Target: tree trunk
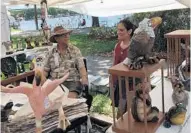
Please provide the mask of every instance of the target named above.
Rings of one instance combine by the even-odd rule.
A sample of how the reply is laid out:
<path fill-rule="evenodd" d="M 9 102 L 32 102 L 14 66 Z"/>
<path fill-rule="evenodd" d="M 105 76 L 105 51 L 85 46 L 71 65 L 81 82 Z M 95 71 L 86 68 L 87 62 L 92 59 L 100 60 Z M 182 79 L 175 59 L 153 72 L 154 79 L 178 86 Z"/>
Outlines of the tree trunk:
<path fill-rule="evenodd" d="M 34 16 L 35 20 L 36 30 L 38 30 L 38 24 L 37 11 L 36 5 L 34 5 Z"/>
<path fill-rule="evenodd" d="M 92 27 L 100 27 L 99 22 L 99 18 L 97 17 L 92 16 Z"/>

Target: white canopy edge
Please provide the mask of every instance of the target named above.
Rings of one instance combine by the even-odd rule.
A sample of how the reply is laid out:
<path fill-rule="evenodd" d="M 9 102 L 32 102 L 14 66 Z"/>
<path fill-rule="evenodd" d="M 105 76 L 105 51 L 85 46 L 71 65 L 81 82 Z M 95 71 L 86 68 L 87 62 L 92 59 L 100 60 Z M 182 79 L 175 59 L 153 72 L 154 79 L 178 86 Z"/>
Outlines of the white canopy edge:
<path fill-rule="evenodd" d="M 188 8 L 190 7 L 189 2 L 190 4 L 190 0 L 178 0 L 180 1 L 172 0 L 136 0 L 138 1 L 130 0 L 103 0 L 103 3 L 101 3 L 101 0 L 95 0 L 88 2 L 79 4 L 69 5 L 65 5 L 59 4 L 58 8 L 62 8 L 77 12 L 77 13 L 84 14 L 92 16 L 96 16 L 101 17 L 111 16 L 127 14 L 144 12 L 159 11 L 167 10 L 178 9 Z M 179 3 L 181 2 L 185 4 L 183 4 Z"/>
<path fill-rule="evenodd" d="M 11 5 L 22 5 L 29 4 L 36 5 L 34 4 L 39 5 L 40 5 L 41 1 L 42 0 L 2 0 L 2 3 L 8 6 Z M 85 2 L 90 1 L 92 0 L 47 0 L 47 5 L 50 6 L 55 6 L 60 4 L 67 5 L 75 4 Z"/>

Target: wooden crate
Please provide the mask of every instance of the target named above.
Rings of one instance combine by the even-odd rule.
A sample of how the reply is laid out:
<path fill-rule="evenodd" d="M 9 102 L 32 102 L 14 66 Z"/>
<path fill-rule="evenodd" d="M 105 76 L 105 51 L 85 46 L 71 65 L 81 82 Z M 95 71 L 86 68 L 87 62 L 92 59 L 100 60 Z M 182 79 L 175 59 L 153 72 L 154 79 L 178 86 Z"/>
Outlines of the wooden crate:
<path fill-rule="evenodd" d="M 188 46 L 190 49 L 190 30 L 177 30 L 172 32 L 171 32 L 164 35 L 167 40 L 167 56 L 168 72 L 168 77 L 169 77 L 175 74 L 175 70 L 177 66 L 181 64 L 183 60 L 186 60 L 187 65 L 189 62 L 190 50 L 188 49 L 185 50 L 185 53 L 181 49 L 181 39 L 185 40 L 185 45 L 186 49 Z M 183 54 L 185 54 L 185 57 L 186 58 L 182 58 Z M 186 70 L 188 71 L 188 67 Z"/>
<path fill-rule="evenodd" d="M 146 120 L 147 118 L 145 105 L 144 108 L 144 112 L 145 118 L 146 118 L 144 122 L 137 122 L 133 119 L 131 114 L 130 112 L 132 97 L 134 96 L 135 92 L 135 83 L 133 86 L 133 90 L 131 91 L 128 90 L 130 89 L 126 89 L 127 103 L 127 111 L 124 115 L 120 114 L 120 120 L 119 118 L 116 122 L 115 110 L 115 106 L 116 105 L 112 104 L 113 108 L 113 123 L 112 128 L 114 132 L 121 133 L 154 133 L 160 125 L 164 119 L 164 111 L 165 113 L 164 104 L 164 75 L 163 71 L 164 59 L 163 59 L 159 61 L 159 63 L 151 65 L 145 64 L 143 68 L 139 70 L 129 70 L 127 66 L 123 65 L 123 63 L 118 64 L 110 68 L 109 69 L 109 74 L 113 75 L 118 76 L 119 81 L 123 75 L 124 78 L 125 76 L 125 80 L 126 88 L 129 88 L 128 79 L 129 77 L 133 77 L 133 80 L 135 80 L 135 78 L 147 79 L 152 73 L 161 68 L 161 79 L 162 79 L 161 83 L 162 87 L 161 91 L 162 95 L 162 112 L 159 113 L 159 121 L 155 123 L 148 123 Z M 119 105 L 121 111 L 121 106 L 122 92 L 122 88 L 120 82 L 119 83 L 119 98 L 120 96 Z M 111 95 L 112 103 L 116 103 L 114 101 L 114 89 L 115 88 L 111 87 Z M 145 104 L 146 102 L 145 95 L 144 95 L 143 100 Z M 146 94 L 145 93 L 145 89 L 147 88 L 143 88 L 143 94 Z"/>

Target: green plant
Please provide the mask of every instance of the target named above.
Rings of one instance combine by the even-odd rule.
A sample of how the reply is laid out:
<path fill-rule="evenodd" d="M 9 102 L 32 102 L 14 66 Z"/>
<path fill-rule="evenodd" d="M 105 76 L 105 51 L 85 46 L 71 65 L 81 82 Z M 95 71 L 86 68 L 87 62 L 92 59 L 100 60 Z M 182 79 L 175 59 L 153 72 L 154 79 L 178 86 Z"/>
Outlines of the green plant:
<path fill-rule="evenodd" d="M 116 39 L 117 37 L 117 31 L 116 27 L 92 27 L 90 31 L 89 36 L 92 37 L 99 39 Z"/>
<path fill-rule="evenodd" d="M 95 112 L 101 114 L 112 116 L 112 109 L 111 102 L 110 98 L 104 95 L 100 94 L 99 94 L 95 96 L 94 96 L 91 109 L 91 112 Z"/>

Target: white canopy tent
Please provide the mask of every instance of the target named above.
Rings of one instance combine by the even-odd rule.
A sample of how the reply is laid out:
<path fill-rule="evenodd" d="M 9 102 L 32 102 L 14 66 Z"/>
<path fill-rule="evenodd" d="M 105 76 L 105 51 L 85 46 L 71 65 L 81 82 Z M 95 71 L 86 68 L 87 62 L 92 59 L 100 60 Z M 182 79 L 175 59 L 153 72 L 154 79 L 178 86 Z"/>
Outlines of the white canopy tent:
<path fill-rule="evenodd" d="M 2 5 L 1 6 L 1 39 L 0 39 L 2 44 L 2 42 L 5 42 L 10 41 L 10 35 L 9 22 L 9 18 L 7 12 L 6 6 Z M 4 45 L 2 45 L 1 48 L 1 54 L 0 55 L 5 55 L 6 49 Z"/>
<path fill-rule="evenodd" d="M 190 0 L 93 0 L 88 2 L 77 4 L 69 5 L 65 5 L 59 4 L 59 8 L 63 8 L 74 11 L 81 14 L 86 14 L 92 16 L 96 16 L 103 17 L 119 15 L 127 14 L 144 12 L 155 11 L 169 10 L 176 9 L 189 8 L 190 6 Z"/>
<path fill-rule="evenodd" d="M 57 7 L 66 9 L 77 12 L 77 13 L 84 14 L 92 16 L 96 16 L 103 17 L 119 15 L 127 14 L 144 12 L 155 11 L 169 10 L 176 9 L 190 8 L 190 0 L 47 0 L 47 5 L 53 7 Z M 33 4 L 40 5 L 41 0 L 3 0 L 3 3 L 7 5 L 30 4 Z"/>
<path fill-rule="evenodd" d="M 89 1 L 91 0 L 47 0 L 47 5 L 50 6 L 55 6 L 59 4 L 67 5 L 80 3 Z M 40 5 L 41 1 L 42 0 L 2 0 L 5 5 L 16 5 L 29 4 L 33 4 Z"/>

